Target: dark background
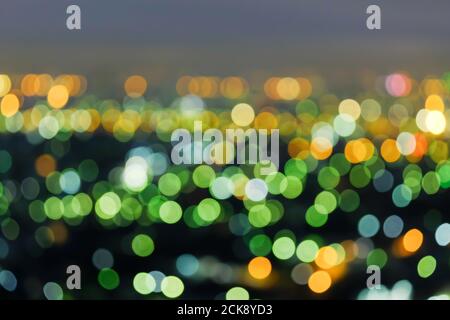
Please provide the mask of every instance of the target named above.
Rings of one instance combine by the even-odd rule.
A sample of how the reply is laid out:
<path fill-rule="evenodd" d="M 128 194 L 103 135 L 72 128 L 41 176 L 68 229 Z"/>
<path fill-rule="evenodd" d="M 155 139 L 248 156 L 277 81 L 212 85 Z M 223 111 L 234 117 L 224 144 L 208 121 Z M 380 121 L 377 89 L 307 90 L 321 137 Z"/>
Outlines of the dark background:
<path fill-rule="evenodd" d="M 382 0 L 232 0 L 222 1 L 200 0 L 70 0 L 15 0 L 2 2 L 0 6 L 0 68 L 6 72 L 71 72 L 97 74 L 104 72 L 146 72 L 163 77 L 173 77 L 185 73 L 224 75 L 237 73 L 241 75 L 258 72 L 279 73 L 296 73 L 306 69 L 332 74 L 338 71 L 350 73 L 368 68 L 383 72 L 399 69 L 410 69 L 419 76 L 448 69 L 450 48 L 448 37 L 450 26 L 450 2 L 446 0 L 398 0 L 394 1 Z M 66 7 L 71 4 L 80 5 L 82 13 L 82 31 L 70 31 L 66 29 Z M 366 10 L 369 4 L 378 4 L 382 11 L 382 30 L 372 32 L 366 28 Z"/>

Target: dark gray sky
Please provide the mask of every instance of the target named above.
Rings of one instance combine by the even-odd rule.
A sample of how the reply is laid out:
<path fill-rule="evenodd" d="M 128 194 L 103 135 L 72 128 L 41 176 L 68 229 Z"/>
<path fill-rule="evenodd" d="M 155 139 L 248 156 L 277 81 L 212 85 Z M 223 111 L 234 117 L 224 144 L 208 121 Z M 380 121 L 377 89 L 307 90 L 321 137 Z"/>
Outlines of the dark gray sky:
<path fill-rule="evenodd" d="M 99 70 L 113 72 L 156 70 L 168 74 L 186 73 L 223 74 L 243 73 L 258 70 L 273 72 L 293 72 L 304 69 L 317 70 L 373 68 L 380 71 L 388 69 L 414 69 L 418 72 L 440 72 L 450 68 L 450 18 L 450 0 L 216 0 L 2 0 L 0 12 L 0 68 L 7 71 L 26 72 L 54 71 L 59 72 L 92 72 Z M 66 7 L 70 4 L 78 4 L 82 10 L 82 31 L 69 31 L 65 29 Z M 365 28 L 366 9 L 369 4 L 379 4 L 382 9 L 382 31 L 370 31 Z"/>

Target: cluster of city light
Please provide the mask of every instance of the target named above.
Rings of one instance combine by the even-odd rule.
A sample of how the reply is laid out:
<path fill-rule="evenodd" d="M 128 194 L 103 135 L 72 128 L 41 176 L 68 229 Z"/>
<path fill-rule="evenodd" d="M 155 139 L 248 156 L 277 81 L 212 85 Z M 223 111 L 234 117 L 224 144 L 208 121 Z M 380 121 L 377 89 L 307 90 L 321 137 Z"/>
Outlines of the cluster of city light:
<path fill-rule="evenodd" d="M 252 295 L 252 288 L 270 288 L 276 286 L 276 277 L 287 270 L 294 283 L 307 287 L 312 294 L 325 294 L 336 284 L 345 280 L 352 266 L 361 262 L 386 268 L 392 260 L 417 256 L 416 268 L 419 278 L 429 278 L 440 268 L 448 268 L 437 254 L 427 254 L 423 243 L 445 250 L 450 243 L 450 227 L 440 212 L 430 207 L 424 215 L 423 224 L 412 226 L 407 215 L 371 211 L 366 205 L 367 190 L 381 194 L 383 199 L 398 210 L 411 207 L 416 199 L 438 196 L 450 187 L 450 165 L 448 147 L 450 113 L 445 105 L 449 95 L 449 77 L 425 79 L 420 83 L 405 74 L 396 73 L 383 77 L 383 95 L 365 93 L 361 96 L 340 98 L 330 93 L 316 94 L 311 80 L 305 77 L 273 77 L 266 80 L 260 90 L 269 100 L 255 107 L 249 97 L 251 85 L 241 77 L 205 77 L 183 76 L 175 83 L 178 95 L 169 106 L 162 105 L 149 94 L 151 82 L 139 74 L 126 78 L 123 87 L 126 96 L 122 103 L 83 95 L 86 85 L 85 77 L 74 75 L 23 75 L 15 85 L 13 76 L 0 75 L 0 135 L 24 135 L 31 146 L 46 145 L 46 151 L 30 155 L 35 173 L 25 179 L 18 179 L 11 173 L 16 161 L 14 153 L 0 147 L 0 210 L 1 224 L 0 257 L 8 257 L 10 243 L 21 235 L 21 225 L 12 213 L 18 201 L 25 201 L 29 217 L 39 226 L 34 233 L 35 242 L 44 250 L 65 243 L 72 228 L 94 217 L 103 228 L 119 228 L 137 224 L 143 231 L 149 226 L 184 224 L 193 232 L 219 224 L 227 225 L 229 233 L 243 242 L 251 256 L 237 266 L 192 253 L 180 255 L 173 262 L 179 275 L 167 275 L 159 271 L 141 271 L 133 275 L 131 285 L 139 295 L 161 294 L 168 298 L 180 297 L 191 280 L 204 279 L 226 285 L 230 288 L 217 296 L 229 299 L 258 298 Z M 232 128 L 279 129 L 281 142 L 280 153 L 286 158 L 279 169 L 271 163 L 268 173 L 262 174 L 261 168 L 268 164 L 236 165 L 172 165 L 170 158 L 170 136 L 173 129 L 184 128 L 193 131 L 194 121 L 202 121 L 204 128 L 217 128 L 223 131 Z M 61 159 L 69 154 L 72 138 L 87 144 L 98 135 L 112 135 L 117 144 L 134 142 L 151 135 L 150 145 L 132 144 L 120 163 L 112 163 L 112 168 L 104 169 L 98 160 L 87 158 L 67 167 Z M 122 277 L 114 268 L 114 255 L 109 249 L 99 248 L 91 258 L 98 271 L 98 284 L 106 290 L 117 290 Z M 126 246 L 138 259 L 157 254 L 159 244 L 152 231 L 131 233 Z M 326 232 L 332 230 L 326 226 L 338 215 L 353 215 L 355 236 L 331 241 Z M 378 296 L 363 289 L 357 298 L 400 297 L 410 298 L 413 294 L 411 281 L 403 280 L 390 289 L 383 287 Z M 67 293 L 56 282 L 47 282 L 42 289 L 47 299 L 62 299 Z M 0 270 L 0 284 L 8 291 L 15 291 L 17 280 L 12 270 Z M 226 97 L 226 106 L 215 107 L 211 100 Z M 305 228 L 283 223 L 287 218 L 300 222 Z M 392 243 L 390 247 L 380 247 L 379 237 Z M 237 202 L 243 206 L 239 211 L 231 204 Z"/>

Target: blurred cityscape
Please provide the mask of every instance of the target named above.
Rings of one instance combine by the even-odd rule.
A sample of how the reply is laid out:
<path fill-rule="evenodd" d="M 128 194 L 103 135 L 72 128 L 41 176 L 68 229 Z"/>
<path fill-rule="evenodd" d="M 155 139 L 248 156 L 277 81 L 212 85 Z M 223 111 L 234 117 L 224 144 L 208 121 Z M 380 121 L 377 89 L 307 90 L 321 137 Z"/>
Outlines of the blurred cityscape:
<path fill-rule="evenodd" d="M 377 299 L 448 299 L 450 295 L 450 228 L 447 201 L 450 184 L 449 136 L 450 48 L 446 41 L 450 23 L 446 16 L 450 6 L 449 1 L 376 1 L 382 9 L 382 30 L 372 31 L 365 29 L 367 1 L 225 1 L 76 1 L 82 11 L 82 31 L 65 30 L 65 9 L 72 1 L 18 0 L 2 4 L 0 24 L 0 298 L 5 299 Z M 203 128 L 280 130 L 279 167 L 269 164 L 269 173 L 260 170 L 266 163 L 233 165 L 212 157 L 213 164 L 173 165 L 171 134 L 182 127 L 192 133 L 195 121 L 201 121 Z M 80 266 L 82 289 L 68 290 L 66 268 L 71 265 Z M 367 289 L 368 266 L 380 267 L 381 283 L 376 289 Z M 258 148 L 250 140 L 247 147 Z"/>

